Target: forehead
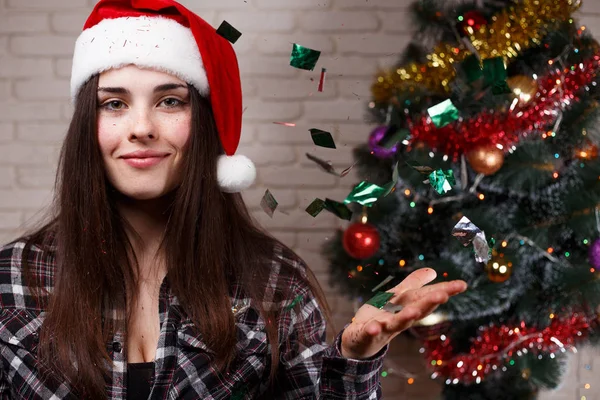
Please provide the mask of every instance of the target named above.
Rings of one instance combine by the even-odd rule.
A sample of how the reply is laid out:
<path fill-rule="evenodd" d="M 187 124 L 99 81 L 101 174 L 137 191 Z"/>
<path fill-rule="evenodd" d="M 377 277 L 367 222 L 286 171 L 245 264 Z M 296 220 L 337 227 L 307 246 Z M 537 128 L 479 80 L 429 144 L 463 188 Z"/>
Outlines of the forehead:
<path fill-rule="evenodd" d="M 171 83 L 180 84 L 184 86 L 188 84 L 173 74 L 152 69 L 142 68 L 135 65 L 128 65 L 123 67 L 111 69 L 100 74 L 99 79 L 99 86 L 105 86 L 138 87 L 142 88 L 151 86 L 153 87 L 160 84 Z"/>

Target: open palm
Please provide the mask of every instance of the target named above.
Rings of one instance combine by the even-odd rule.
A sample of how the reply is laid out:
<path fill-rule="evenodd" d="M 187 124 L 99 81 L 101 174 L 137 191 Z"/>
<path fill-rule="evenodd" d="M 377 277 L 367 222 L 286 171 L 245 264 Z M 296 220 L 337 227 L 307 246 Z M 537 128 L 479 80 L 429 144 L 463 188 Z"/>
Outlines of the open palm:
<path fill-rule="evenodd" d="M 395 314 L 368 304 L 363 305 L 356 314 L 352 323 L 343 331 L 341 348 L 343 357 L 355 359 L 363 359 L 371 357 L 376 354 L 397 335 L 408 328 L 416 321 L 425 317 L 430 314 L 441 304 L 447 302 L 450 297 L 465 291 L 467 287 L 466 282 L 459 280 L 425 286 L 436 278 L 436 272 L 428 267 L 413 272 L 395 287 L 386 291 L 395 295 L 388 301 L 393 304 L 402 306 L 402 310 Z"/>

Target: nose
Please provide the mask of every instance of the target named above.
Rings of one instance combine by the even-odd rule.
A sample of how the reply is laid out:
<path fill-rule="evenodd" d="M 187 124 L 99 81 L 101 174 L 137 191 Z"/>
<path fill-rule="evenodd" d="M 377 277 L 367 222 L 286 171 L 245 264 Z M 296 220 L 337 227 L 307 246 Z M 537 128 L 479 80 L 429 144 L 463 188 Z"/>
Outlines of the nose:
<path fill-rule="evenodd" d="M 155 125 L 150 111 L 145 109 L 141 109 L 132 113 L 132 125 L 130 131 L 130 139 L 137 138 L 137 139 L 156 138 L 157 134 Z"/>

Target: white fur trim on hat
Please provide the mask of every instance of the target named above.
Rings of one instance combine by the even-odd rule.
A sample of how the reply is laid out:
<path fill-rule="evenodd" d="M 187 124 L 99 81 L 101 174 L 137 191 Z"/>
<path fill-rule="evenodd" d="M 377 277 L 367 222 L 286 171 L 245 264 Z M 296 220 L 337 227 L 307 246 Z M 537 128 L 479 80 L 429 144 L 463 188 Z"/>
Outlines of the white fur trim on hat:
<path fill-rule="evenodd" d="M 236 155 L 230 156 L 222 155 L 218 157 L 217 166 L 217 177 L 218 183 L 222 191 L 229 193 L 234 193 L 239 192 L 251 186 L 256 177 L 256 168 L 250 159 L 242 155 Z"/>
<path fill-rule="evenodd" d="M 133 64 L 142 68 L 149 68 L 172 74 L 193 85 L 205 97 L 209 92 L 209 84 L 198 47 L 191 30 L 171 19 L 158 16 L 154 17 L 140 16 L 142 17 L 125 17 L 103 20 L 96 25 L 83 31 L 76 42 L 73 60 L 71 83 L 71 99 L 74 101 L 81 86 L 94 75 L 111 69 Z"/>

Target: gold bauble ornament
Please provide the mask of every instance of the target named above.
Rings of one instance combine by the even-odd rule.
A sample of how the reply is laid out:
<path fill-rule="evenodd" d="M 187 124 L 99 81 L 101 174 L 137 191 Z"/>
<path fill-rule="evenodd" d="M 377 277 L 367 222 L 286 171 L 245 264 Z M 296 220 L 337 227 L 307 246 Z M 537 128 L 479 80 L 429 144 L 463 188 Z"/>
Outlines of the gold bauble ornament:
<path fill-rule="evenodd" d="M 509 87 L 519 100 L 519 104 L 523 105 L 529 103 L 533 99 L 534 99 L 538 91 L 538 84 L 536 80 L 531 77 L 524 75 L 517 75 L 507 79 L 506 81 Z"/>
<path fill-rule="evenodd" d="M 493 253 L 492 259 L 487 263 L 486 268 L 486 272 L 490 281 L 497 283 L 502 283 L 509 279 L 512 273 L 512 263 L 504 258 L 502 253 L 498 255 L 495 251 Z"/>
<path fill-rule="evenodd" d="M 494 145 L 483 145 L 475 148 L 467 153 L 466 157 L 472 169 L 479 174 L 488 175 L 492 175 L 498 171 L 502 166 L 504 162 L 504 151 L 499 149 Z"/>

